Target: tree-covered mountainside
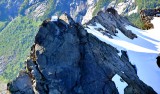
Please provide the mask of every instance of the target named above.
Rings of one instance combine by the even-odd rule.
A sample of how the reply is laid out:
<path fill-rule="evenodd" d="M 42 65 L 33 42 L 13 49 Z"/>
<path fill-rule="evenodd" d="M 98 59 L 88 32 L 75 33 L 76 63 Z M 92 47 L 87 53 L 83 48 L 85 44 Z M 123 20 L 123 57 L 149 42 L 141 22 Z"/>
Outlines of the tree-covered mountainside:
<path fill-rule="evenodd" d="M 28 17 L 24 17 L 20 16 L 13 20 L 1 31 L 0 36 L 0 55 L 2 59 L 1 58 L 1 63 L 7 63 L 6 67 L 3 68 L 4 72 L 1 74 L 0 79 L 3 80 L 5 79 L 8 80 L 12 79 L 16 77 L 18 71 L 22 68 L 23 64 L 23 63 L 27 57 L 25 56 L 29 55 L 30 46 L 32 45 L 34 40 L 33 39 L 37 32 L 37 28 L 39 27 L 39 22 L 35 20 L 29 19 Z"/>
<path fill-rule="evenodd" d="M 92 15 L 96 15 L 101 8 L 103 8 L 103 7 L 108 5 L 110 1 L 111 2 L 113 0 L 99 0 L 96 4 L 95 9 Z"/>
<path fill-rule="evenodd" d="M 136 0 L 136 6 L 138 6 L 138 13 L 134 13 L 129 16 L 128 17 L 128 18 L 132 23 L 140 28 L 141 28 L 143 27 L 143 23 L 141 22 L 140 15 L 139 13 L 141 9 L 145 9 L 156 8 L 160 6 L 160 0 L 149 0 L 151 1 L 145 0 Z"/>
<path fill-rule="evenodd" d="M 155 8 L 159 6 L 160 6 L 160 0 L 136 0 L 137 7 L 138 5 L 140 9 L 143 8 Z"/>
<path fill-rule="evenodd" d="M 5 29 L 6 24 L 7 26 L 7 21 L 0 21 L 0 32 L 4 27 Z"/>
<path fill-rule="evenodd" d="M 136 26 L 140 28 L 142 28 L 143 24 L 141 21 L 139 13 L 141 9 L 155 8 L 160 6 L 160 0 L 149 0 L 151 1 L 145 0 L 135 0 L 135 3 L 134 0 L 128 0 L 128 2 L 125 0 L 114 0 L 116 1 L 108 0 L 98 0 L 97 5 L 96 3 L 95 9 L 93 13 L 93 15 L 96 15 L 101 8 L 103 8 L 108 5 L 111 1 L 113 2 L 112 5 L 113 6 L 115 7 L 118 6 L 119 3 L 123 8 L 123 3 L 125 8 L 123 10 L 122 15 L 127 16 L 128 19 Z M 131 15 L 128 15 L 128 13 L 136 8 L 137 6 L 138 8 L 138 9 L 136 13 L 132 13 Z M 126 4 L 128 3 L 127 7 L 125 4 L 126 2 Z"/>
<path fill-rule="evenodd" d="M 15 78 L 18 72 L 24 65 L 23 63 L 26 58 L 27 55 L 29 55 L 30 46 L 33 44 L 34 38 L 38 30 L 37 30 L 40 24 L 43 20 L 48 18 L 55 14 L 61 14 L 65 12 L 71 15 L 75 21 L 80 22 L 82 21 L 84 16 L 87 15 L 88 11 L 89 11 L 90 7 L 93 7 L 93 13 L 89 14 L 95 16 L 98 12 L 99 10 L 104 9 L 114 1 L 110 0 L 0 0 L 0 80 L 7 81 L 11 80 L 11 79 Z M 127 16 L 130 21 L 139 27 L 142 25 L 140 21 L 139 14 L 137 13 L 141 10 L 139 9 L 150 8 L 154 8 L 160 6 L 160 0 L 154 0 L 150 1 L 144 0 L 136 0 L 133 3 L 134 0 L 127 0 L 130 1 L 134 4 L 132 6 L 126 5 L 129 6 L 125 8 L 122 15 L 123 15 Z M 126 3 L 126 0 L 115 0 L 115 2 L 116 3 L 111 4 L 117 6 L 120 3 Z M 134 10 L 138 5 L 138 12 L 134 13 L 130 15 L 126 14 L 130 11 Z"/>

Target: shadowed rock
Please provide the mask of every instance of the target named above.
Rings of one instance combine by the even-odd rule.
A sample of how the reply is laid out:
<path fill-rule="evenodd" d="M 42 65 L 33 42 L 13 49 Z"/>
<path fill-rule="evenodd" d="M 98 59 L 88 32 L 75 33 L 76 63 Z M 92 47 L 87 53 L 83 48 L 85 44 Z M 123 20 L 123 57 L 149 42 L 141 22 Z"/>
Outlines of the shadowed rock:
<path fill-rule="evenodd" d="M 160 56 L 158 56 L 157 59 L 157 64 L 160 69 Z"/>
<path fill-rule="evenodd" d="M 66 22 L 64 19 L 60 19 L 56 22 L 47 22 L 46 28 L 45 26 L 40 27 L 39 31 L 35 38 L 35 43 L 32 47 L 32 52 L 31 59 L 26 60 L 26 69 L 29 71 L 24 72 L 23 76 L 19 76 L 13 81 L 8 84 L 8 90 L 13 94 L 18 94 L 22 92 L 25 94 L 32 94 L 36 93 L 43 94 L 119 94 L 114 82 L 112 81 L 112 77 L 117 74 L 129 85 L 125 89 L 125 94 L 156 94 L 153 89 L 142 82 L 138 77 L 133 66 L 132 66 L 127 57 L 128 54 L 122 53 L 123 57 L 119 57 L 117 49 L 108 44 L 101 41 L 97 38 L 91 34 L 88 34 L 84 28 L 80 24 L 76 23 L 72 20 Z M 64 18 L 70 19 L 66 15 Z M 33 60 L 32 56 L 35 57 Z M 25 86 L 22 84 L 27 84 Z"/>

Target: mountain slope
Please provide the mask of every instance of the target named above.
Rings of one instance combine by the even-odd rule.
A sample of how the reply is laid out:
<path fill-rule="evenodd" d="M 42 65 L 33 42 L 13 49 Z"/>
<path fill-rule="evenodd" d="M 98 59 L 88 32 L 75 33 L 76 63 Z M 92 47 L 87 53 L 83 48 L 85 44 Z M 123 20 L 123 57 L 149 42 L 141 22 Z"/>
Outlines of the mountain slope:
<path fill-rule="evenodd" d="M 32 20 L 27 17 L 17 17 L 16 19 L 12 20 L 12 22 L 6 26 L 6 28 L 2 30 L 2 32 L 0 34 L 1 39 L 0 42 L 0 63 L 1 61 L 0 71 L 1 77 L 0 75 L 1 80 L 10 80 L 16 77 L 17 74 L 20 69 L 24 66 L 22 62 L 23 62 L 29 53 L 29 49 L 33 42 L 35 36 L 37 32 L 37 28 L 39 27 L 38 21 Z"/>
<path fill-rule="evenodd" d="M 96 19 L 92 19 L 91 23 L 87 23 L 90 24 L 86 27 L 86 31 L 87 29 L 88 33 L 92 33 L 94 35 L 102 41 L 106 43 L 111 45 L 119 50 L 120 53 L 122 49 L 123 50 L 127 51 L 127 53 L 129 57 L 130 62 L 131 62 L 135 65 L 137 69 L 137 73 L 140 79 L 146 83 L 147 84 L 151 86 L 155 89 L 157 93 L 160 93 L 159 87 L 160 79 L 160 75 L 159 77 L 160 71 L 156 63 L 156 57 L 158 56 L 160 47 L 159 45 L 160 41 L 159 32 L 159 28 L 158 24 L 160 23 L 160 18 L 154 18 L 152 22 L 153 23 L 155 28 L 147 31 L 141 30 L 130 25 L 125 23 L 122 23 L 122 25 L 125 29 L 130 30 L 135 34 L 137 35 L 137 38 L 131 39 L 122 32 L 124 31 L 120 30 L 119 31 L 119 27 L 115 27 L 116 32 L 112 33 L 108 32 L 108 30 L 109 28 L 104 25 L 106 25 L 104 20 L 103 22 L 98 20 L 97 20 L 102 14 L 99 14 L 96 18 Z M 116 15 L 111 13 L 111 12 L 109 13 L 102 13 L 106 16 L 110 16 L 113 18 L 112 16 L 114 16 Z M 107 23 L 108 22 L 110 22 L 113 19 L 108 19 Z M 115 26 L 114 24 L 110 24 L 111 26 Z M 118 54 L 121 55 L 121 53 Z"/>
<path fill-rule="evenodd" d="M 137 14 L 141 8 L 147 8 L 159 6 L 159 0 L 145 1 L 147 0 L 140 0 L 136 1 L 132 0 L 114 0 L 116 1 L 110 0 L 80 0 L 82 1 L 76 0 L 24 0 L 1 0 L 0 3 L 0 38 L 1 42 L 0 43 L 4 46 L 0 46 L 0 63 L 1 61 L 0 70 L 0 74 L 3 73 L 0 77 L 1 80 L 5 80 L 8 81 L 16 77 L 16 75 L 20 69 L 25 65 L 22 62 L 18 64 L 19 63 L 15 63 L 20 60 L 21 61 L 25 60 L 25 59 L 29 52 L 29 47 L 31 46 L 32 42 L 31 40 L 33 40 L 36 33 L 35 31 L 39 28 L 38 27 L 39 21 L 43 21 L 44 19 L 49 18 L 53 15 L 57 14 L 59 15 L 65 12 L 71 15 L 71 16 L 76 22 L 80 22 L 85 23 L 92 19 L 98 12 L 100 9 L 104 10 L 108 7 L 113 6 L 119 11 L 120 11 L 121 15 L 126 15 L 130 14 L 128 18 L 133 23 L 140 26 L 141 24 L 139 17 L 139 14 Z M 24 31 L 22 35 L 23 39 L 21 36 L 17 38 L 17 35 L 21 32 L 19 31 Z M 10 69 L 16 69 L 13 73 Z M 24 41 L 24 46 L 22 45 L 21 41 Z M 25 53 L 24 54 L 23 50 L 17 50 L 19 49 L 24 49 Z M 17 24 L 17 22 L 14 23 L 15 20 L 19 20 Z M 20 57 L 17 53 L 21 53 Z M 15 55 L 18 55 L 18 56 L 15 57 Z M 30 20 L 29 22 L 26 20 Z M 4 51 L 8 51 L 7 53 Z M 138 11 L 137 9 L 138 6 Z M 118 10 L 121 9 L 123 10 Z M 8 38 L 11 37 L 13 38 Z"/>
<path fill-rule="evenodd" d="M 20 72 L 18 77 L 14 80 L 8 84 L 8 88 L 11 93 L 19 93 L 21 92 L 29 94 L 39 93 L 42 94 L 60 94 L 58 93 L 68 94 L 119 94 L 119 93 L 113 81 L 117 81 L 112 77 L 117 77 L 117 74 L 124 81 L 127 83 L 127 87 L 124 87 L 124 93 L 127 94 L 131 93 L 134 94 L 157 94 L 153 89 L 142 82 L 138 77 L 136 73 L 136 69 L 133 66 L 129 61 L 128 57 L 123 50 L 122 53 L 121 58 L 118 54 L 118 50 L 110 45 L 103 42 L 91 34 L 88 34 L 84 28 L 79 24 L 74 22 L 72 18 L 66 14 L 60 16 L 58 21 L 52 22 L 48 20 L 43 22 L 35 38 L 35 44 L 31 47 L 31 51 L 30 58 L 27 59 L 26 64 L 26 69 Z"/>

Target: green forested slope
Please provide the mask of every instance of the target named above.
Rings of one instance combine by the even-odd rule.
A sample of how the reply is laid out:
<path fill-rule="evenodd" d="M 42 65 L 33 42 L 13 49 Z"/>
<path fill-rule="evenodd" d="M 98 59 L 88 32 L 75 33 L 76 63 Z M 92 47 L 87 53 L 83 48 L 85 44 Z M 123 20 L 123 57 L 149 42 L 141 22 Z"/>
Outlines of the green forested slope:
<path fill-rule="evenodd" d="M 0 33 L 0 56 L 5 56 L 4 63 L 8 63 L 8 64 L 4 72 L 0 77 L 1 80 L 9 80 L 15 78 L 18 72 L 23 65 L 23 61 L 24 62 L 27 55 L 29 55 L 30 48 L 34 41 L 34 37 L 36 34 L 38 30 L 39 24 L 40 22 L 34 20 L 27 17 L 17 17 L 7 25 L 5 29 Z"/>
<path fill-rule="evenodd" d="M 142 24 L 139 13 L 141 9 L 148 9 L 153 8 L 160 7 L 160 0 L 136 0 L 136 6 L 138 6 L 138 13 L 135 13 L 129 16 L 128 17 L 129 20 L 136 26 L 140 28 L 144 27 L 143 26 L 143 22 Z"/>
<path fill-rule="evenodd" d="M 160 0 L 136 0 L 135 5 L 138 6 L 138 13 L 134 13 L 134 14 L 128 16 L 129 15 L 124 15 L 128 17 L 127 18 L 136 26 L 140 28 L 143 26 L 142 22 L 141 22 L 139 13 L 141 9 L 153 8 L 160 7 Z M 94 15 L 92 16 L 96 15 L 99 10 L 105 6 L 106 6 L 113 0 L 99 0 L 96 5 L 95 8 L 95 9 L 92 15 Z M 120 2 L 123 2 L 127 0 L 116 0 L 117 4 Z"/>

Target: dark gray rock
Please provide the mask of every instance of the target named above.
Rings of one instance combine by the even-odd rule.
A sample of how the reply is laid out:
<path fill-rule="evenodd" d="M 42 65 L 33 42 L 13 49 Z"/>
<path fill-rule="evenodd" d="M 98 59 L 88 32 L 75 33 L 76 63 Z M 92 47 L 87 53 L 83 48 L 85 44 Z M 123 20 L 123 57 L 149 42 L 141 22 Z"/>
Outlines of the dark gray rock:
<path fill-rule="evenodd" d="M 12 82 L 7 84 L 9 91 L 13 93 L 11 94 L 23 94 L 21 93 L 26 94 L 34 94 L 33 87 L 32 89 L 32 84 L 30 76 L 28 75 L 29 74 L 23 71 L 22 70 L 19 74 L 18 78 L 15 79 L 17 80 L 12 81 Z"/>
<path fill-rule="evenodd" d="M 115 34 L 119 31 L 115 30 L 118 29 L 126 36 L 131 39 L 137 38 L 137 35 L 133 33 L 132 32 L 132 31 L 126 29 L 125 26 L 128 25 L 133 25 L 133 24 L 129 22 L 126 18 L 119 15 L 118 14 L 116 10 L 112 8 L 108 8 L 106 11 L 102 11 L 98 12 L 97 16 L 93 17 L 94 18 L 87 23 L 88 25 L 90 24 L 94 25 L 95 23 L 99 23 L 107 29 L 106 32 L 106 33 L 110 33 L 112 35 L 117 35 Z"/>
<path fill-rule="evenodd" d="M 35 38 L 35 42 L 34 46 L 32 46 L 30 59 L 26 60 L 26 67 L 28 71 L 23 74 L 25 76 L 19 76 L 12 82 L 8 86 L 8 90 L 13 94 L 15 94 L 20 91 L 27 92 L 31 92 L 27 94 L 35 93 L 44 94 L 118 94 L 118 91 L 116 87 L 114 81 L 113 83 L 112 78 L 116 73 L 129 85 L 125 90 L 125 94 L 128 94 L 132 92 L 132 94 L 156 94 L 153 89 L 142 82 L 138 77 L 133 66 L 129 61 L 127 53 L 123 52 L 121 57 L 118 56 L 118 50 L 110 45 L 105 43 L 101 41 L 93 35 L 87 33 L 85 29 L 80 24 L 76 23 L 70 18 L 67 16 L 63 15 L 64 17 L 56 22 L 52 22 L 48 21 L 46 25 L 40 28 L 38 33 Z M 70 19 L 68 24 L 63 18 Z M 60 31 L 58 35 L 56 33 Z M 24 86 L 24 84 L 28 84 Z"/>

